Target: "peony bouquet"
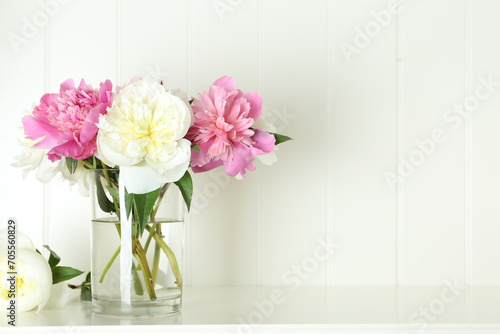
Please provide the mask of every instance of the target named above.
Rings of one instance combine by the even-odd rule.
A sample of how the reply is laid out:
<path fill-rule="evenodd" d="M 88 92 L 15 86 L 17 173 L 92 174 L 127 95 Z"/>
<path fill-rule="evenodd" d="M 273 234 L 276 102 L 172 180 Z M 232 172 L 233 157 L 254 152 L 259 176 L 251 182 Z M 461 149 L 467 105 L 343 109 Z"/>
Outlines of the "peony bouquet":
<path fill-rule="evenodd" d="M 254 157 L 272 152 L 277 144 L 287 141 L 289 137 L 254 128 L 254 124 L 262 114 L 262 98 L 255 92 L 243 92 L 236 88 L 235 79 L 225 75 L 214 82 L 208 89 L 189 101 L 180 90 L 171 90 L 164 87 L 163 83 L 150 78 L 136 78 L 126 85 L 115 89 L 108 79 L 96 89 L 82 80 L 77 87 L 70 78 L 61 84 L 59 93 L 44 94 L 29 116 L 22 118 L 25 138 L 23 153 L 17 157 L 14 166 L 25 168 L 25 173 L 36 169 L 37 177 L 46 183 L 58 173 L 73 183 L 79 183 L 81 192 L 85 194 L 88 185 L 95 182 L 99 206 L 102 211 L 116 215 L 122 223 L 127 220 L 137 223 L 131 233 L 131 250 L 138 262 L 135 271 L 142 271 L 144 283 L 150 299 L 155 300 L 154 282 L 158 273 L 157 260 L 148 263 L 145 253 L 152 239 L 167 256 L 178 286 L 182 286 L 182 279 L 175 256 L 163 239 L 161 225 L 154 224 L 157 207 L 171 184 L 178 186 L 189 211 L 193 190 L 193 184 L 188 168 L 195 173 L 206 172 L 222 165 L 228 176 L 245 177 L 246 172 L 255 170 Z M 139 238 L 146 230 L 149 235 L 147 245 L 140 243 Z M 119 177 L 114 176 L 111 171 L 119 170 Z M 110 266 L 113 262 L 115 256 L 108 261 Z M 118 235 L 122 232 L 117 224 Z"/>

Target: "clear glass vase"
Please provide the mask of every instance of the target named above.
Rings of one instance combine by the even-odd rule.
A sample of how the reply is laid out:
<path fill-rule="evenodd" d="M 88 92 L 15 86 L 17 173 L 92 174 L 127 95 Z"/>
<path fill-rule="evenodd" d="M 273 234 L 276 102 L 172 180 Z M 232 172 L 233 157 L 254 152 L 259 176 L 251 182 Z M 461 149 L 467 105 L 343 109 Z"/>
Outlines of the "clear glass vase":
<path fill-rule="evenodd" d="M 168 184 L 161 188 L 160 196 L 148 214 L 149 218 L 141 236 L 138 220 L 133 219 L 135 207 L 130 214 L 131 220 L 131 230 L 129 234 L 123 232 L 119 217 L 126 211 L 125 206 L 120 206 L 119 187 L 119 170 L 94 170 L 93 174 L 92 191 L 92 259 L 91 263 L 92 281 L 92 308 L 94 312 L 105 315 L 124 316 L 137 316 L 162 315 L 179 311 L 182 304 L 182 273 L 184 237 L 184 221 L 185 209 L 182 197 L 176 186 Z M 130 247 L 123 248 L 122 235 L 130 235 Z M 122 248 L 130 250 L 122 252 Z"/>

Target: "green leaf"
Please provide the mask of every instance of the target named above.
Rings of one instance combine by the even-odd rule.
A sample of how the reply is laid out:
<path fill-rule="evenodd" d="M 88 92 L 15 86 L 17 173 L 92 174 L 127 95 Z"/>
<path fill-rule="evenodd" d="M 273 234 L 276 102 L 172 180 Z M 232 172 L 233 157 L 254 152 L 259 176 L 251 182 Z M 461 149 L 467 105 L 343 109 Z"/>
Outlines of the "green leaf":
<path fill-rule="evenodd" d="M 131 212 L 134 199 L 134 198 L 133 194 L 128 193 L 127 189 L 125 187 L 125 198 L 126 216 L 127 218 L 131 216 L 130 215 Z"/>
<path fill-rule="evenodd" d="M 84 281 L 79 285 L 67 284 L 68 287 L 72 289 L 81 289 L 80 298 L 80 300 L 85 301 L 90 301 L 92 300 L 91 277 L 91 272 L 89 272 L 86 276 L 85 281 Z"/>
<path fill-rule="evenodd" d="M 73 158 L 67 157 L 65 159 L 67 168 L 71 175 L 72 173 L 73 175 L 73 171 L 74 172 L 72 168 L 73 164 L 72 159 L 73 161 Z"/>
<path fill-rule="evenodd" d="M 272 134 L 275 138 L 275 145 L 277 145 L 285 142 L 290 140 L 294 140 L 292 138 L 287 136 L 274 133 L 269 133 Z"/>
<path fill-rule="evenodd" d="M 51 268 L 52 270 L 52 276 L 53 284 L 55 284 L 71 279 L 80 275 L 84 272 L 74 268 L 62 266 L 56 266 Z"/>
<path fill-rule="evenodd" d="M 96 171 L 95 176 L 96 190 L 98 201 L 99 206 L 101 210 L 108 213 L 115 212 L 115 208 L 114 205 L 108 198 L 101 183 L 101 178 L 100 176 Z"/>
<path fill-rule="evenodd" d="M 193 191 L 193 182 L 191 177 L 188 171 L 186 171 L 182 178 L 174 183 L 179 187 L 180 190 L 187 207 L 188 211 L 189 211 L 191 203 Z"/>
<path fill-rule="evenodd" d="M 91 301 L 92 299 L 91 279 L 91 272 L 89 272 L 86 276 L 85 280 L 86 281 L 82 282 L 81 289 L 80 300 L 85 301 Z"/>
<path fill-rule="evenodd" d="M 197 144 L 195 144 L 191 146 L 191 150 L 192 149 L 196 151 L 201 152 L 200 148 L 199 147 Z"/>
<path fill-rule="evenodd" d="M 50 253 L 49 259 L 48 262 L 51 268 L 55 267 L 60 262 L 60 258 L 53 250 L 52 251 L 48 245 L 43 245 Z"/>
<path fill-rule="evenodd" d="M 82 286 L 81 289 L 80 300 L 83 301 L 92 301 L 92 292 L 91 287 L 90 285 L 86 286 Z"/>
<path fill-rule="evenodd" d="M 117 202 L 119 202 L 119 194 L 118 190 L 112 187 L 108 186 L 106 186 L 107 189 L 110 194 L 116 201 Z"/>
<path fill-rule="evenodd" d="M 141 236 L 148 222 L 149 217 L 156 202 L 158 200 L 161 189 L 161 187 L 151 192 L 144 194 L 133 194 L 134 202 L 136 210 L 137 218 L 139 225 L 140 234 Z"/>
<path fill-rule="evenodd" d="M 76 171 L 78 163 L 78 160 L 74 159 L 70 157 L 66 157 L 66 165 L 70 174 L 72 174 Z"/>

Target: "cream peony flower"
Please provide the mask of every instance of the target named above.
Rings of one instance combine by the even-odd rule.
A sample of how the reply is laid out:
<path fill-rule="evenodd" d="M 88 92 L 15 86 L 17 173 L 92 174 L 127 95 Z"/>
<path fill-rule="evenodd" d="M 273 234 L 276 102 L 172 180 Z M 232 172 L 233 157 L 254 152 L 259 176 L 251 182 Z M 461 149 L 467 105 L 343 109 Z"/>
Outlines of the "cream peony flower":
<path fill-rule="evenodd" d="M 160 84 L 151 78 L 145 78 L 131 83 L 122 89 L 116 96 L 106 115 L 101 115 L 98 125 L 97 149 L 96 156 L 111 167 L 118 166 L 128 192 L 139 194 L 150 192 L 169 182 L 175 182 L 183 176 L 189 165 L 191 150 L 191 143 L 183 138 L 186 134 L 191 123 L 191 112 L 187 104 L 179 97 L 169 92 Z"/>
<path fill-rule="evenodd" d="M 16 245 L 18 249 L 23 248 L 30 249 L 28 250 L 36 251 L 36 249 L 32 242 L 30 238 L 29 238 L 23 233 L 19 231 L 16 231 L 16 235 L 17 239 L 16 241 Z M 4 230 L 0 230 L 0 253 L 4 253 L 7 252 L 8 240 L 8 234 L 7 229 L 2 229 Z"/>
<path fill-rule="evenodd" d="M 45 306 L 51 293 L 52 281 L 52 274 L 51 269 L 46 259 L 36 251 L 30 239 L 21 232 L 17 232 L 16 265 L 17 279 L 14 281 L 9 273 L 7 250 L 7 229 L 0 231 L 1 242 L 0 243 L 0 304 L 1 312 L 6 312 L 11 299 L 9 295 L 10 293 L 12 284 L 17 284 L 18 290 L 16 295 L 17 299 L 16 309 L 20 312 L 29 311 L 35 308 L 39 311 Z"/>

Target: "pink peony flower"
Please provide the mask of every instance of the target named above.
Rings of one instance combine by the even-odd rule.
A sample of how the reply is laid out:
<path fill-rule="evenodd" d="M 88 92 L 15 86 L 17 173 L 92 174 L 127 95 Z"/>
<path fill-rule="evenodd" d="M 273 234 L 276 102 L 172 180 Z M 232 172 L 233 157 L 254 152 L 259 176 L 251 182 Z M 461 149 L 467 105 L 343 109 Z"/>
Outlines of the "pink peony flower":
<path fill-rule="evenodd" d="M 199 99 L 194 99 L 192 106 L 195 119 L 186 137 L 191 142 L 198 145 L 200 152 L 192 149 L 191 164 L 193 171 L 197 173 L 210 170 L 223 164 L 226 172 L 230 177 L 239 174 L 244 177 L 247 169 L 251 171 L 256 170 L 253 161 L 255 156 L 273 151 L 275 147 L 275 140 L 274 136 L 262 130 L 250 128 L 260 116 L 262 111 L 262 98 L 255 92 L 244 93 L 235 87 L 235 79 L 227 75 L 215 81 L 208 91 L 199 95 Z"/>
<path fill-rule="evenodd" d="M 100 84 L 100 90 L 94 89 L 82 79 L 79 86 L 75 88 L 73 79 L 68 79 L 60 85 L 60 94 L 47 94 L 43 95 L 38 106 L 34 108 L 32 115 L 23 118 L 23 122 L 25 134 L 28 139 L 36 140 L 43 138 L 33 146 L 51 150 L 46 154 L 51 161 L 55 161 L 65 157 L 69 157 L 79 160 L 83 160 L 93 155 L 96 150 L 96 137 L 98 129 L 95 123 L 98 123 L 100 114 L 106 114 L 107 108 L 111 105 L 112 89 L 112 83 L 108 80 Z"/>

